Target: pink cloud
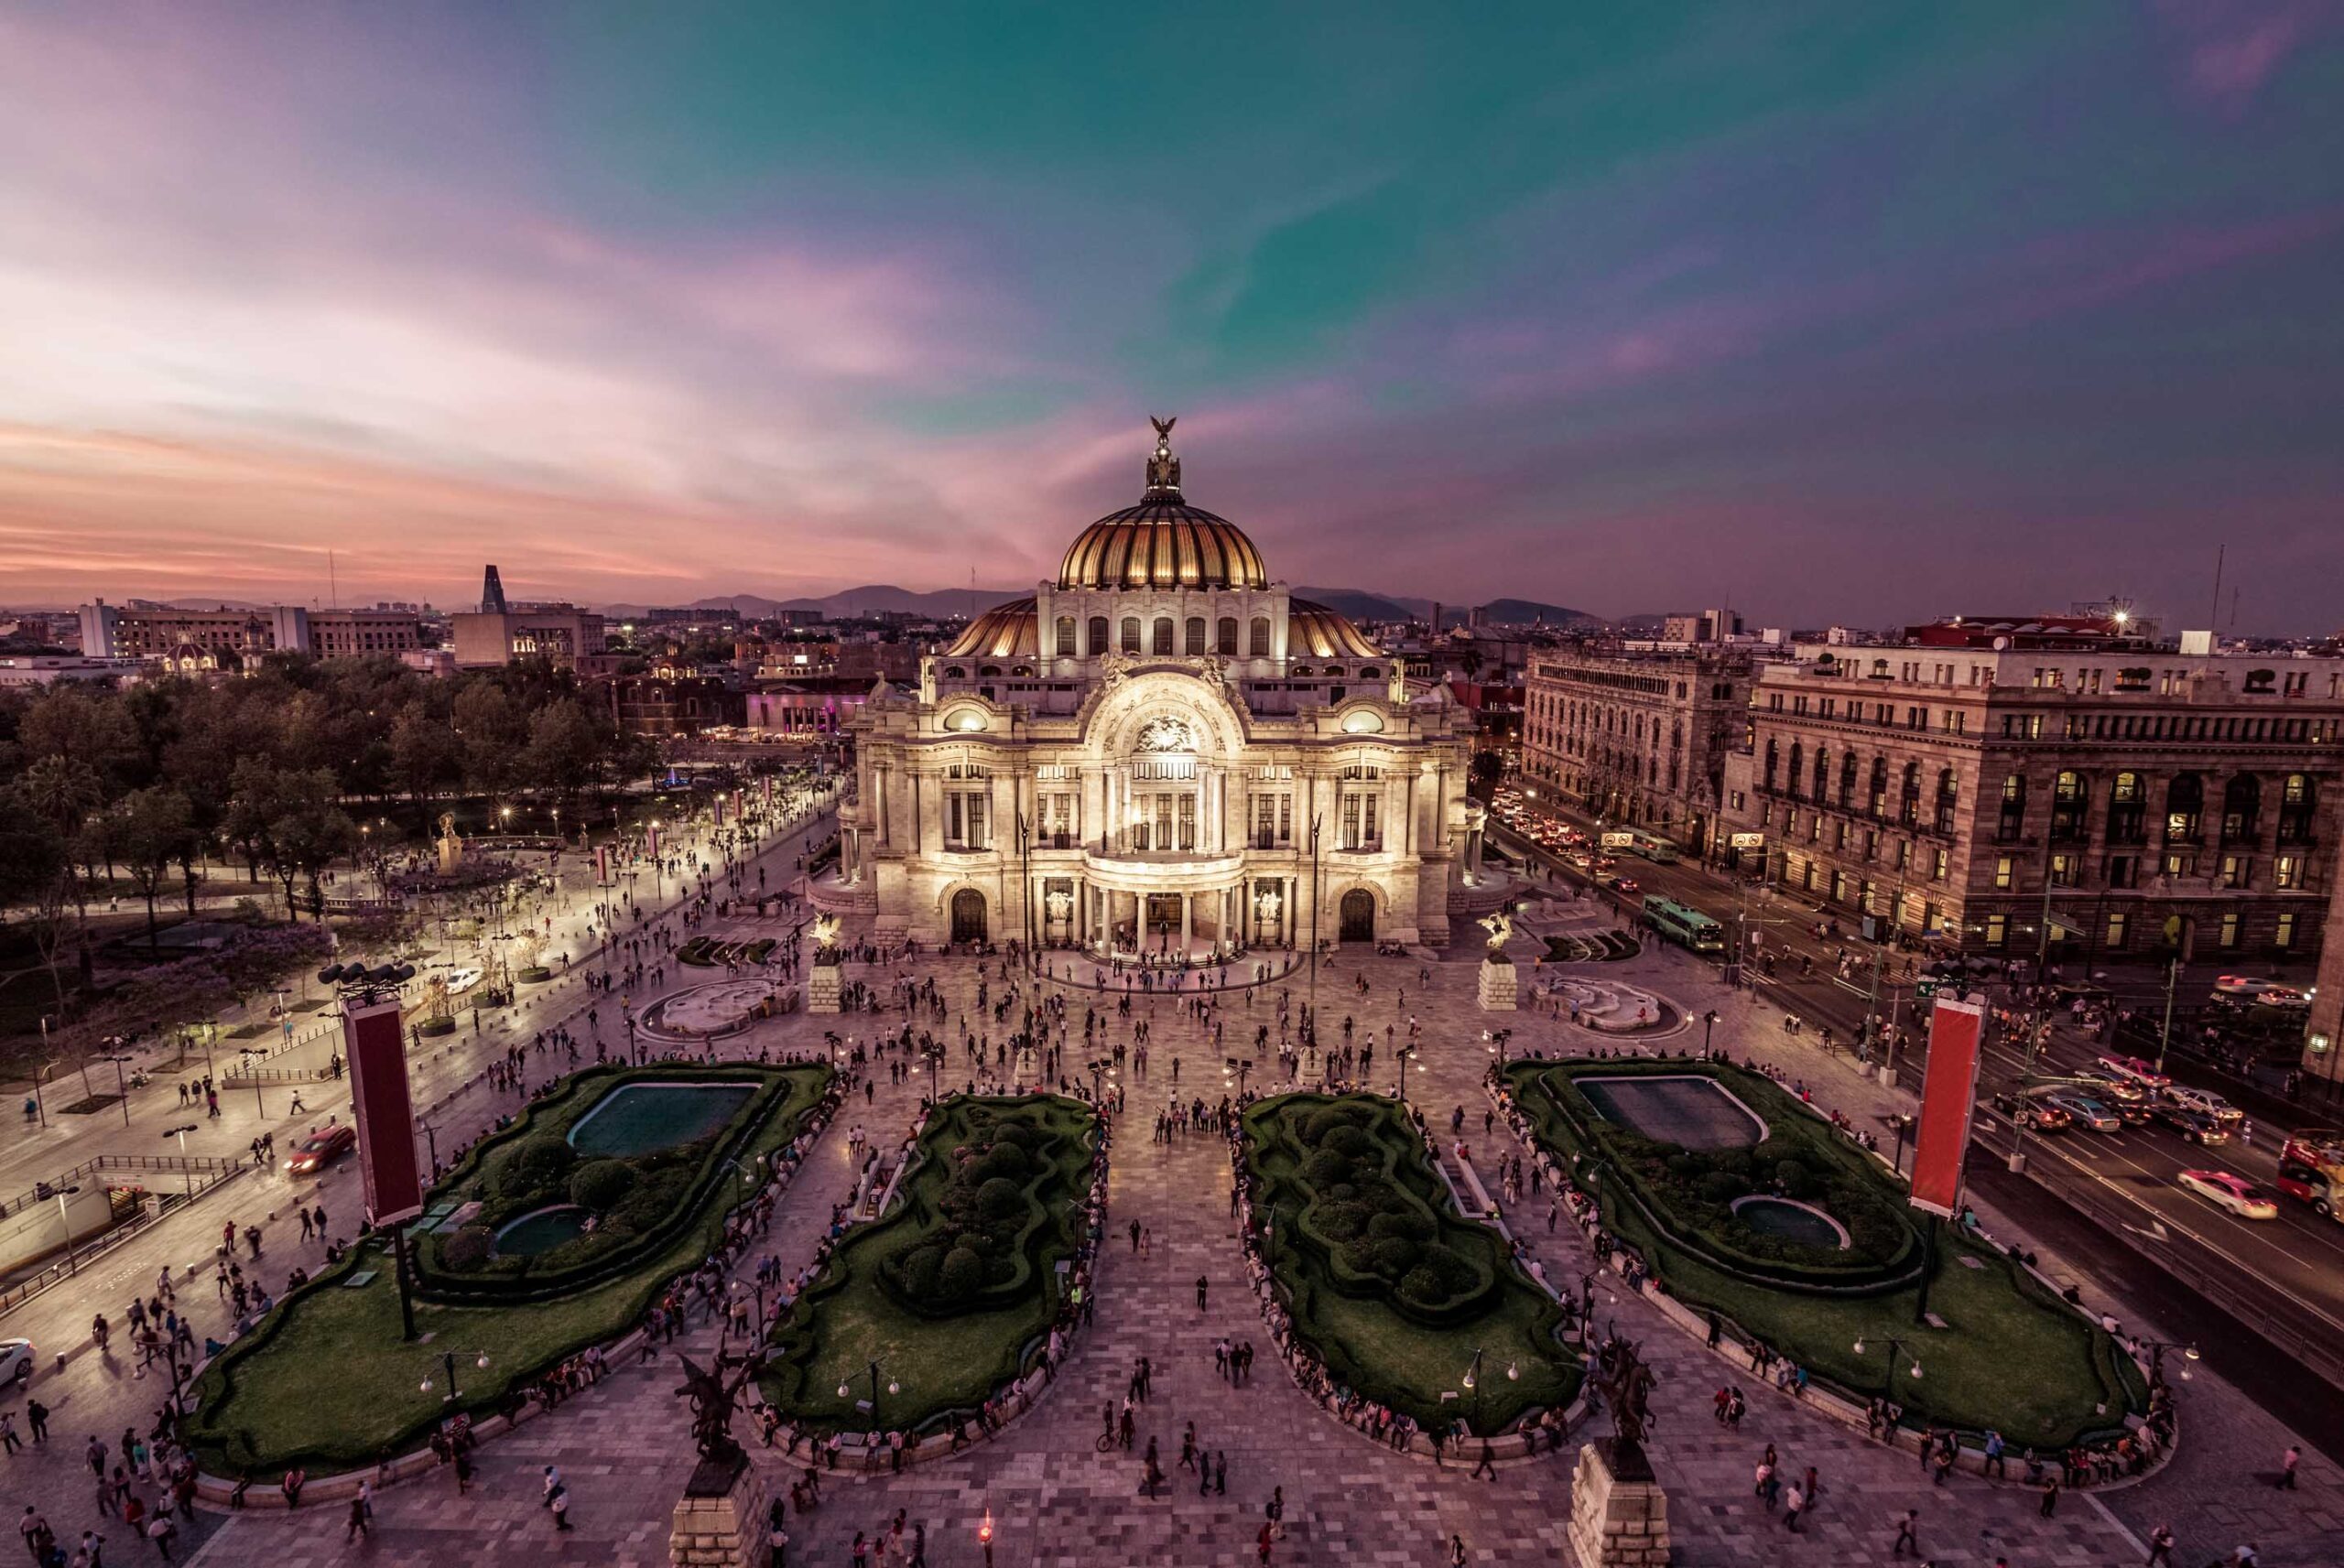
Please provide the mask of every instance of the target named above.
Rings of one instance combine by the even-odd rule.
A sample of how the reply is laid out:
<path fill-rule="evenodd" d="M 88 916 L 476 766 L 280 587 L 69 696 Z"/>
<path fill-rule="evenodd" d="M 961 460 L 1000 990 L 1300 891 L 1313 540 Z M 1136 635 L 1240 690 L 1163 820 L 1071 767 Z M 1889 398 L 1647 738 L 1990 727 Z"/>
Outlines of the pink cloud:
<path fill-rule="evenodd" d="M 2242 113 L 2292 57 L 2314 38 L 2344 23 L 2344 10 L 2332 0 L 2166 0 L 2158 7 L 2167 26 L 2179 35 L 2185 86 L 2192 96 L 2229 114 Z"/>

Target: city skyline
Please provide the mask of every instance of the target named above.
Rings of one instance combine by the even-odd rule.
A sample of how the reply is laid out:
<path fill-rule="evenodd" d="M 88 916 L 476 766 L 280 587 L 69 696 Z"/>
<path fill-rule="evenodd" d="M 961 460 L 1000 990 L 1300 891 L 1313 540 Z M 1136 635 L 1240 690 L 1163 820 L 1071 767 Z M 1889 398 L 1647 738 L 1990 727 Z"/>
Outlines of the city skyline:
<path fill-rule="evenodd" d="M 2241 633 L 2328 632 L 2343 463 L 2323 414 L 2343 350 L 2344 178 L 2330 107 L 2344 88 L 2344 14 L 2329 4 L 1709 15 L 1569 32 L 1537 16 L 1355 16 L 1341 30 L 1210 11 L 1140 25 L 1036 16 L 886 24 L 702 10 L 688 30 L 624 11 L 347 13 L 48 7 L 0 19 L 0 297 L 15 372 L 0 392 L 0 602 L 166 598 L 468 603 L 492 558 L 519 596 L 637 602 L 1032 582 L 1081 521 L 1136 499 L 1150 413 L 1177 414 L 1190 498 L 1251 530 L 1277 578 L 1474 603 L 1509 595 L 1617 615 L 1730 601 L 1777 624 L 1884 623 L 1959 610 L 2026 613 L 2124 592 L 2169 627 L 2205 622 L 2219 546 Z"/>

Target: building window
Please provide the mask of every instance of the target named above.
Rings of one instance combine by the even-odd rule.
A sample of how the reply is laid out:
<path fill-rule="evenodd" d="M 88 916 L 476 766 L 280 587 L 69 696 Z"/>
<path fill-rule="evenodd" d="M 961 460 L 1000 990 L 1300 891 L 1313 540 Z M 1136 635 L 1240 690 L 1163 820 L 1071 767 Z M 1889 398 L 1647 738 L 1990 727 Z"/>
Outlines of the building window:
<path fill-rule="evenodd" d="M 2273 938 L 2273 946 L 2280 949 L 2291 949 L 2295 940 L 2296 922 L 2295 911 L 2283 911 L 2278 915 Z"/>
<path fill-rule="evenodd" d="M 2165 836 L 2167 843 L 2198 843 L 2202 838 L 2203 787 L 2200 777 L 2192 772 L 2175 775 L 2167 786 Z"/>
<path fill-rule="evenodd" d="M 1379 814 L 1381 792 L 1361 791 L 1344 791 L 1340 799 L 1339 848 L 1349 850 L 1373 850 L 1381 849 Z"/>
<path fill-rule="evenodd" d="M 1186 620 L 1184 630 L 1184 644 L 1186 655 L 1194 657 L 1205 655 L 1208 652 L 1206 637 L 1207 622 L 1203 617 L 1190 617 Z"/>
<path fill-rule="evenodd" d="M 2221 860 L 2220 882 L 2224 888 L 2238 889 L 2248 886 L 2252 879 L 2252 857 L 2239 855 L 2224 855 Z"/>
<path fill-rule="evenodd" d="M 1941 881 L 1948 880 L 1950 858 L 1948 849 L 1939 847 L 1933 849 L 1931 879 Z"/>
<path fill-rule="evenodd" d="M 2274 888 L 2284 891 L 2299 890 L 2302 886 L 2302 858 L 2295 855 L 2280 855 L 2274 859 Z"/>
<path fill-rule="evenodd" d="M 2022 836 L 2027 793 L 2026 778 L 2022 773 L 2007 774 L 2001 785 L 1997 838 L 2001 842 L 2017 842 Z"/>
<path fill-rule="evenodd" d="M 1935 814 L 1935 828 L 1938 833 L 1954 832 L 1959 794 L 1958 777 L 1953 768 L 1942 769 L 1938 777 Z"/>
<path fill-rule="evenodd" d="M 945 797 L 946 812 L 945 832 L 948 848 L 967 850 L 981 850 L 990 847 L 987 815 L 988 795 L 982 791 L 947 790 Z"/>
<path fill-rule="evenodd" d="M 2002 913 L 1992 913 L 1985 917 L 1983 934 L 1984 946 L 1998 949 L 2007 945 L 2008 937 L 2008 915 Z"/>
<path fill-rule="evenodd" d="M 1217 623 L 1217 653 L 1228 656 L 1235 656 L 1239 651 L 1238 621 L 1233 617 L 1221 617 Z"/>
<path fill-rule="evenodd" d="M 1800 798 L 1803 786 L 1805 758 L 1803 742 L 1795 740 L 1790 748 L 1788 759 L 1787 790 L 1793 799 Z"/>
<path fill-rule="evenodd" d="M 2138 858 L 2131 855 L 2111 855 L 2105 860 L 2104 866 L 2106 885 L 2111 889 L 2130 889 L 2136 885 L 2137 878 Z"/>
<path fill-rule="evenodd" d="M 1141 622 L 1137 617 L 1124 617 L 1121 623 L 1121 649 L 1125 654 L 1137 654 L 1143 652 Z"/>
<path fill-rule="evenodd" d="M 2221 827 L 2222 843 L 2252 843 L 2259 835 L 2260 782 L 2252 773 L 2241 773 L 2233 776 L 2225 785 Z"/>
<path fill-rule="evenodd" d="M 2050 881 L 2052 885 L 2059 887 L 2071 887 L 2076 885 L 2078 857 L 2068 853 L 2055 853 L 2050 860 Z"/>
<path fill-rule="evenodd" d="M 2103 938 L 2103 948 L 2111 951 L 2121 951 L 2124 948 L 2128 922 L 2127 912 L 2114 911 L 2108 914 Z"/>
<path fill-rule="evenodd" d="M 2316 802 L 2316 782 L 2306 774 L 2291 773 L 2284 781 L 2278 827 L 2278 838 L 2281 844 L 2310 844 L 2313 840 L 2313 814 Z"/>
<path fill-rule="evenodd" d="M 2009 890 L 2013 886 L 2014 858 L 2009 855 L 1996 856 L 1993 881 L 1993 886 L 1999 890 Z"/>
<path fill-rule="evenodd" d="M 2051 781 L 2051 838 L 2053 843 L 2070 843 L 2084 837 L 2084 814 L 2089 807 L 2082 773 L 2062 769 L 2058 777 Z"/>
<path fill-rule="evenodd" d="M 1076 621 L 1073 616 L 1058 617 L 1056 622 L 1054 653 L 1058 656 L 1071 657 L 1076 655 Z"/>
<path fill-rule="evenodd" d="M 1168 617 L 1159 617 L 1154 621 L 1152 630 L 1152 655 L 1156 656 L 1168 656 L 1174 653 L 1175 632 L 1173 621 Z"/>
<path fill-rule="evenodd" d="M 2241 918 L 2238 910 L 2224 911 L 2219 923 L 2218 936 L 2218 946 L 2225 951 L 2234 949 L 2239 944 L 2241 929 Z"/>
<path fill-rule="evenodd" d="M 1917 825 L 1920 793 L 1919 764 L 1916 761 L 1906 763 L 1904 771 L 1899 811 L 1901 822 L 1909 827 Z"/>
<path fill-rule="evenodd" d="M 2185 879 L 2194 874 L 2195 858 L 2192 854 L 2182 852 L 2168 852 L 2162 858 L 2163 875 L 2169 879 Z"/>
<path fill-rule="evenodd" d="M 1884 757 L 1876 756 L 1872 764 L 1870 778 L 1870 811 L 1876 817 L 1884 816 L 1887 811 L 1888 763 Z"/>
<path fill-rule="evenodd" d="M 1110 623 L 1108 618 L 1101 616 L 1091 616 L 1087 622 L 1087 645 L 1084 652 L 1088 656 L 1096 657 L 1110 651 Z"/>
<path fill-rule="evenodd" d="M 1251 622 L 1250 639 L 1251 644 L 1251 656 L 1258 658 L 1269 658 L 1272 653 L 1271 624 L 1267 617 L 1254 617 Z"/>

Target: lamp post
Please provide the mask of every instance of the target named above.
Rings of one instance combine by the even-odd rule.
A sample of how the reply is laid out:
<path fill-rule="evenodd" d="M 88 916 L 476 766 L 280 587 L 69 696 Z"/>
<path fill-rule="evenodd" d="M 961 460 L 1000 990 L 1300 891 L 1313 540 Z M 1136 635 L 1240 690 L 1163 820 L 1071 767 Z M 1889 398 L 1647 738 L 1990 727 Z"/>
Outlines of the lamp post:
<path fill-rule="evenodd" d="M 257 1062 L 253 1059 L 266 1057 L 266 1052 L 261 1048 L 248 1046 L 240 1048 L 239 1054 L 246 1059 L 245 1067 L 251 1077 L 255 1095 L 256 1110 L 265 1119 L 266 1114 L 261 1082 L 258 1076 Z"/>
<path fill-rule="evenodd" d="M 69 1274 L 78 1274 L 78 1266 L 67 1203 L 68 1197 L 81 1191 L 81 1186 L 76 1184 L 51 1189 L 59 1204 L 60 1218 L 60 1227 L 64 1236 Z"/>
<path fill-rule="evenodd" d="M 42 1085 L 47 1074 L 62 1059 L 50 1059 L 40 1064 L 37 1069 L 34 1087 L 37 1114 L 40 1127 L 45 1130 L 48 1126 L 45 1111 L 45 1098 L 42 1093 Z"/>
<path fill-rule="evenodd" d="M 1310 1015 L 1314 1027 L 1317 1017 L 1316 1003 L 1316 986 L 1320 940 L 1320 906 L 1322 900 L 1322 879 L 1320 873 L 1320 815 L 1314 811 L 1309 827 L 1309 839 L 1312 865 L 1312 909 L 1309 985 Z M 1315 780 L 1312 787 L 1315 795 Z"/>
<path fill-rule="evenodd" d="M 879 1400 L 880 1388 L 880 1364 L 874 1359 L 869 1364 L 867 1375 L 871 1383 L 870 1412 L 873 1431 L 881 1430 Z M 843 1400 L 852 1398 L 851 1380 L 842 1380 L 838 1389 L 838 1397 Z M 886 1390 L 890 1397 L 900 1392 L 900 1385 L 891 1377 L 886 1385 Z"/>
<path fill-rule="evenodd" d="M 127 1100 L 127 1086 L 122 1065 L 130 1058 L 118 1054 L 106 1058 L 117 1065 L 118 1102 L 121 1108 L 126 1128 L 132 1123 Z"/>
<path fill-rule="evenodd" d="M 978 1528 L 977 1536 L 982 1550 L 985 1568 L 993 1568 L 993 1545 L 994 1527 L 988 1505 Z"/>
<path fill-rule="evenodd" d="M 454 1353 L 450 1350 L 442 1353 L 445 1374 L 445 1390 L 442 1396 L 443 1403 L 453 1402 L 459 1396 Z M 485 1351 L 477 1352 L 474 1363 L 477 1368 L 484 1370 L 490 1366 L 490 1358 Z M 432 1390 L 435 1383 L 428 1375 L 421 1380 L 420 1390 L 427 1393 Z"/>
<path fill-rule="evenodd" d="M 185 1138 L 188 1133 L 198 1130 L 197 1124 L 187 1124 L 165 1131 L 162 1135 L 165 1139 L 177 1139 L 183 1163 L 183 1176 L 186 1182 L 186 1192 L 189 1198 L 192 1198 L 191 1171 L 185 1164 L 186 1157 Z"/>
<path fill-rule="evenodd" d="M 1703 1018 L 1704 1029 L 1704 1039 L 1703 1054 L 1705 1058 L 1710 1056 L 1712 1052 L 1711 1041 L 1714 1025 L 1719 1020 L 1719 1013 L 1713 1009 L 1706 1011 Z"/>
<path fill-rule="evenodd" d="M 1238 1098 L 1243 1099 L 1246 1091 L 1246 1080 L 1253 1063 L 1249 1059 L 1230 1057 L 1225 1059 L 1225 1070 L 1224 1084 L 1226 1087 L 1229 1075 L 1234 1075 L 1237 1080 Z"/>
<path fill-rule="evenodd" d="M 1907 1348 L 1901 1340 L 1892 1337 L 1886 1343 L 1883 1396 L 1893 1403 L 1895 1390 L 1894 1376 L 1900 1350 Z M 1911 1363 L 1908 1375 L 1911 1379 L 1917 1382 L 1924 1376 L 1921 1365 L 1915 1357 Z M 1865 1354 L 1865 1342 L 1860 1337 L 1852 1343 L 1853 1352 L 1860 1357 Z"/>
<path fill-rule="evenodd" d="M 2178 1349 L 2183 1352 L 2185 1363 L 2180 1371 L 2181 1380 L 2191 1380 L 2193 1376 L 2188 1364 L 2200 1360 L 2200 1354 L 2196 1345 L 2157 1340 L 2142 1341 L 2142 1346 L 2152 1354 L 2150 1382 L 2153 1388 L 2166 1386 L 2163 1371 L 2163 1357 L 2167 1350 Z"/>
<path fill-rule="evenodd" d="M 1473 1395 L 1473 1429 L 1478 1435 L 1482 1431 L 1482 1400 L 1480 1387 L 1480 1374 L 1484 1361 L 1484 1350 L 1477 1346 L 1472 1360 L 1462 1379 L 1462 1386 Z M 1505 1375 L 1509 1380 L 1519 1380 L 1518 1365 L 1508 1363 Z"/>
<path fill-rule="evenodd" d="M 1405 1106 L 1406 1100 L 1406 1080 L 1408 1061 L 1416 1053 L 1416 1047 L 1411 1044 L 1403 1043 L 1395 1051 L 1398 1066 L 1397 1099 Z"/>

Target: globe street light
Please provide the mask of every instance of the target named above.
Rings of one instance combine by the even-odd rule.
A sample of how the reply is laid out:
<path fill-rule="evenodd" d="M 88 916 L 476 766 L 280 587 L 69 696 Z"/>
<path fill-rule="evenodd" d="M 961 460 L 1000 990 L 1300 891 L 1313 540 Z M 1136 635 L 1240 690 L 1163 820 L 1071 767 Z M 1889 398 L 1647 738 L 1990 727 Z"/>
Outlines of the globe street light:
<path fill-rule="evenodd" d="M 879 1415 L 880 1364 L 874 1360 L 869 1364 L 867 1375 L 871 1383 L 871 1397 L 869 1404 L 873 1430 L 880 1430 L 880 1419 Z M 851 1399 L 852 1390 L 849 1380 L 842 1380 L 838 1389 L 838 1397 L 842 1400 Z M 891 1376 L 886 1384 L 886 1392 L 891 1396 L 900 1393 L 900 1386 Z"/>

